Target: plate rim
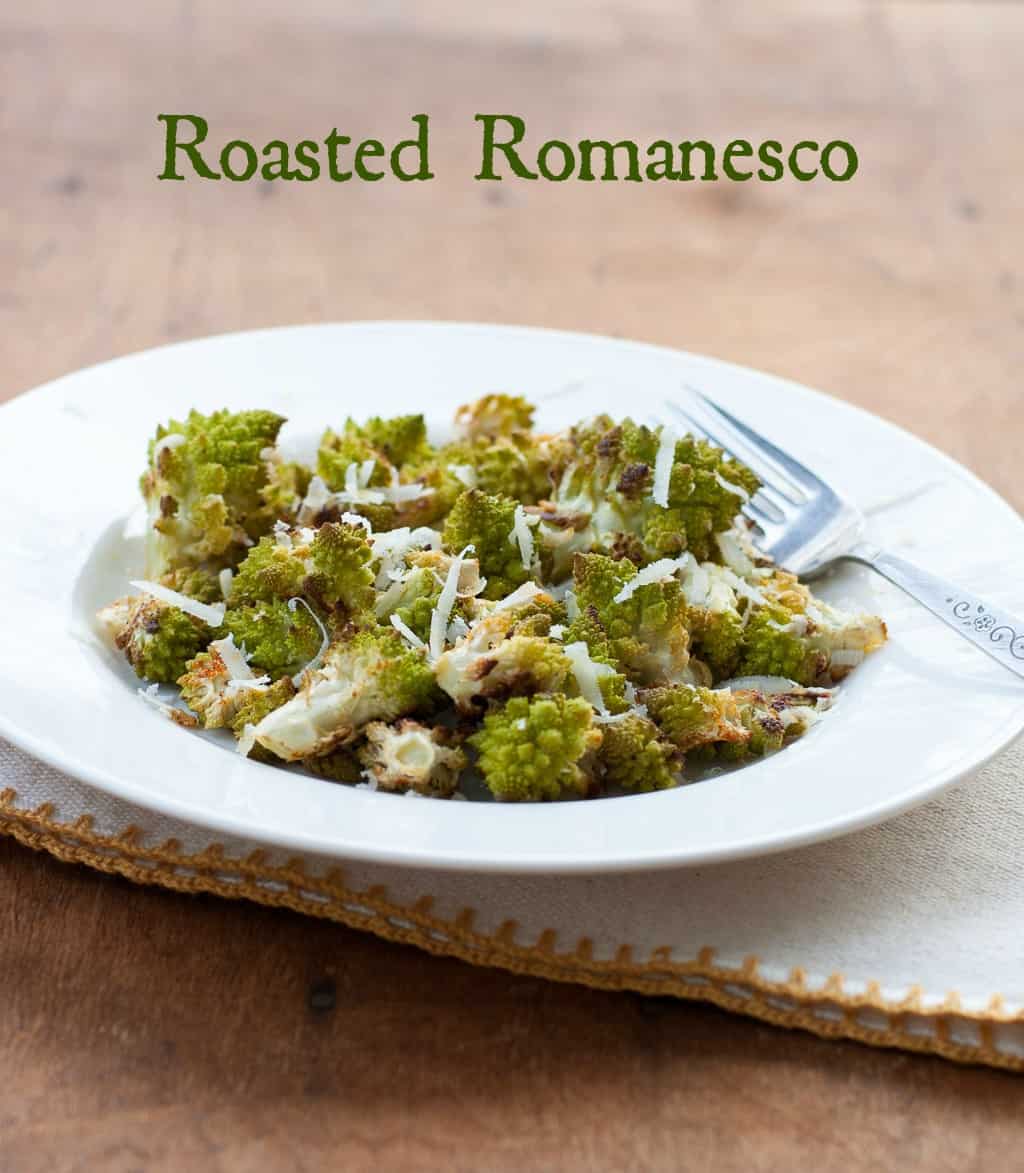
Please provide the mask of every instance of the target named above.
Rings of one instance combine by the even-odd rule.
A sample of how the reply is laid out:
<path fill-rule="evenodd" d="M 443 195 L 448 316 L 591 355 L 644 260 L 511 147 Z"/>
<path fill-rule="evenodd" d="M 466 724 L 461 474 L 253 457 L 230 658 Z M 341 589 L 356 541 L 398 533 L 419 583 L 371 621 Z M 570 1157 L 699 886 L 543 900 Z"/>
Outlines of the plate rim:
<path fill-rule="evenodd" d="M 192 805 L 190 801 L 146 789 L 100 767 L 78 762 L 71 753 L 21 727 L 0 710 L 0 735 L 24 752 L 76 780 L 138 807 L 235 838 L 335 859 L 345 859 L 418 870 L 511 874 L 598 874 L 670 869 L 760 857 L 827 841 L 878 824 L 937 796 L 979 770 L 1024 733 L 1024 691 L 1013 720 L 980 747 L 972 749 L 911 790 L 832 820 L 826 825 L 799 826 L 726 846 L 637 854 L 601 860 L 527 856 L 513 861 L 474 855 L 472 846 L 461 850 L 458 859 L 418 843 L 400 850 L 340 844 L 311 834 L 285 830 L 272 835 L 256 834 L 229 813 Z M 978 475 L 924 439 L 865 408 L 786 377 L 710 355 L 631 338 L 537 326 L 438 319 L 357 319 L 289 324 L 206 335 L 127 353 L 71 371 L 14 396 L 0 407 L 0 417 L 31 400 L 35 402 L 82 375 L 165 352 L 212 342 L 290 332 L 411 328 L 428 332 L 467 331 L 555 337 L 568 341 L 601 342 L 725 368 L 756 379 L 773 381 L 800 395 L 840 405 L 927 452 L 960 479 L 979 491 L 1024 533 L 1024 521 L 1014 507 Z"/>

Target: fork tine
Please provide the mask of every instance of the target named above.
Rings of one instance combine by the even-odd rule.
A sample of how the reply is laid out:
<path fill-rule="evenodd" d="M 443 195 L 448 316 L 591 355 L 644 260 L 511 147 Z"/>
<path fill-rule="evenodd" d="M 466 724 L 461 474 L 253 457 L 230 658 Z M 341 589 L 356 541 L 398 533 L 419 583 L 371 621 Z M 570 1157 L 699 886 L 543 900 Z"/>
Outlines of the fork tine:
<path fill-rule="evenodd" d="M 752 536 L 758 548 L 764 552 L 773 541 L 778 539 L 785 530 L 785 523 L 774 519 L 769 515 L 759 512 L 750 502 L 741 507 L 741 514 L 754 529 Z"/>
<path fill-rule="evenodd" d="M 775 523 L 785 522 L 787 515 L 785 509 L 770 495 L 766 491 L 764 486 L 745 504 L 749 507 L 747 512 Z"/>
<path fill-rule="evenodd" d="M 720 448 L 748 465 L 765 485 L 773 489 L 777 495 L 792 504 L 798 505 L 805 495 L 798 484 L 773 462 L 765 458 L 759 447 L 741 438 L 739 443 L 730 443 L 722 439 L 717 432 L 674 401 L 665 401 L 666 408 L 686 421 L 694 429 Z"/>
<path fill-rule="evenodd" d="M 826 484 L 805 466 L 777 447 L 759 433 L 709 398 L 696 388 L 688 387 L 710 411 L 729 425 L 765 457 L 776 463 L 783 472 L 803 490 L 815 492 L 827 489 Z"/>

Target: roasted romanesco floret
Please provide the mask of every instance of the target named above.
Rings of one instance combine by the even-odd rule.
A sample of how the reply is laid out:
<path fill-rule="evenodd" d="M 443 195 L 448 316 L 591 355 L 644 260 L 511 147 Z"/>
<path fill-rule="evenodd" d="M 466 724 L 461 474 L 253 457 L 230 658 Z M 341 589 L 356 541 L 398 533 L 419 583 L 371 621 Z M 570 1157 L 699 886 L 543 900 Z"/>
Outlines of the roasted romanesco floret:
<path fill-rule="evenodd" d="M 469 739 L 479 756 L 479 769 L 487 786 L 498 799 L 504 801 L 539 801 L 586 793 L 591 784 L 591 776 L 581 763 L 601 744 L 601 732 L 593 724 L 593 709 L 583 698 L 538 695 L 531 698 L 517 696 L 486 716 L 479 731 Z"/>
<path fill-rule="evenodd" d="M 281 528 L 252 548 L 232 579 L 224 625 L 239 646 L 244 644 L 255 666 L 275 677 L 298 672 L 316 656 L 325 634 L 374 624 L 375 593 L 371 550 L 365 529 L 357 525 L 327 522 L 318 530 Z"/>
<path fill-rule="evenodd" d="M 188 663 L 213 638 L 210 629 L 200 621 L 178 609 L 146 595 L 124 598 L 102 609 L 97 618 L 139 677 L 153 682 L 166 683 L 175 681 L 186 669 Z"/>
<path fill-rule="evenodd" d="M 766 693 L 759 689 L 734 687 L 731 691 L 735 701 L 739 722 L 747 731 L 747 738 L 702 745 L 695 753 L 694 760 L 711 760 L 716 758 L 733 762 L 774 753 L 805 733 L 817 720 L 821 712 L 829 707 L 831 695 L 827 690 L 802 688 L 794 685 L 782 691 Z"/>
<path fill-rule="evenodd" d="M 469 439 L 484 437 L 491 438 L 529 432 L 532 425 L 533 407 L 524 398 L 500 393 L 493 393 L 482 397 L 472 403 L 460 407 L 455 413 L 455 427 L 460 436 Z"/>
<path fill-rule="evenodd" d="M 885 623 L 877 617 L 865 614 L 850 614 L 820 600 L 814 600 L 807 587 L 790 574 L 776 570 L 757 585 L 767 601 L 764 606 L 754 607 L 745 628 L 737 669 L 741 675 L 765 675 L 786 677 L 802 685 L 837 683 L 869 653 L 882 646 L 887 637 Z"/>
<path fill-rule="evenodd" d="M 483 598 L 501 599 L 529 578 L 530 573 L 523 563 L 519 546 L 513 539 L 517 504 L 515 499 L 488 494 L 475 489 L 460 494 L 445 522 L 442 535 L 444 549 L 454 554 L 470 546 L 487 582 Z"/>
<path fill-rule="evenodd" d="M 312 603 L 336 624 L 357 621 L 372 612 L 376 599 L 371 549 L 366 530 L 361 525 L 327 522 L 318 529 L 281 530 L 264 538 L 251 549 L 232 579 L 228 602 L 233 607 L 301 597 Z"/>
<path fill-rule="evenodd" d="M 703 441 L 687 437 L 677 439 L 663 428 L 651 429 L 627 419 L 618 425 L 603 415 L 569 431 L 569 442 L 559 448 L 559 462 L 551 469 L 556 485 L 549 504 L 540 510 L 539 540 L 544 548 L 545 564 L 555 576 L 566 569 L 574 553 L 598 551 L 644 563 L 689 551 L 696 559 L 707 559 L 717 553 L 713 535 L 730 527 L 746 496 L 758 488 L 757 478 L 747 469 Z"/>
<path fill-rule="evenodd" d="M 736 699 L 729 690 L 714 690 L 699 686 L 680 685 L 672 687 L 659 687 L 640 692 L 640 698 L 664 737 L 683 754 L 705 744 L 715 742 L 746 742 L 750 735 L 742 722 Z"/>
<path fill-rule="evenodd" d="M 248 703 L 253 694 L 260 694 L 269 690 L 271 685 L 269 676 L 257 677 L 249 665 L 244 648 L 236 645 L 232 636 L 211 642 L 207 649 L 191 660 L 186 671 L 177 681 L 183 701 L 201 718 L 205 728 L 219 728 L 233 725 L 240 708 Z"/>
<path fill-rule="evenodd" d="M 460 774 L 466 763 L 466 755 L 461 749 L 450 744 L 451 739 L 448 731 L 440 727 L 429 727 L 409 718 L 391 725 L 381 722 L 371 722 L 364 728 L 365 742 L 358 752 L 359 761 L 378 789 L 400 791 L 412 790 L 437 797 L 449 797 L 456 789 Z"/>
<path fill-rule="evenodd" d="M 194 411 L 182 422 L 174 421 L 158 429 L 149 449 L 150 464 L 140 483 L 148 507 L 150 524 L 146 552 L 148 578 L 156 580 L 171 570 L 199 567 L 219 569 L 236 563 L 252 540 L 270 528 L 263 493 L 270 481 L 269 464 L 283 418 L 269 411 L 215 412 L 207 417 Z"/>
<path fill-rule="evenodd" d="M 671 743 L 665 740 L 656 724 L 642 715 L 630 713 L 621 720 L 607 723 L 602 726 L 602 741 L 598 756 L 598 762 L 604 780 L 611 785 L 638 792 L 666 789 L 678 786 L 682 756 Z"/>
<path fill-rule="evenodd" d="M 255 667 L 273 679 L 297 674 L 315 658 L 323 642 L 322 628 L 310 609 L 293 599 L 287 602 L 282 600 L 227 608 L 223 626 L 239 647 L 244 646 Z"/>
<path fill-rule="evenodd" d="M 361 427 L 349 421 L 346 430 L 351 427 L 357 434 L 365 438 L 376 451 L 382 453 L 392 466 L 399 468 L 411 461 L 415 461 L 429 456 L 431 450 L 427 438 L 425 419 L 422 414 L 410 414 L 391 418 L 371 417 Z"/>
<path fill-rule="evenodd" d="M 637 576 L 637 568 L 628 560 L 617 561 L 599 554 L 576 555 L 573 565 L 573 587 L 580 617 L 569 630 L 566 639 L 580 638 L 592 645 L 592 654 L 606 656 L 632 679 L 644 683 L 671 682 L 688 679 L 689 651 L 689 633 L 686 626 L 687 606 L 677 579 L 666 573 L 664 579 L 636 587 L 626 599 L 616 600 Z"/>
<path fill-rule="evenodd" d="M 358 784 L 363 781 L 363 769 L 355 750 L 349 746 L 340 746 L 321 756 L 302 759 L 302 765 L 317 776 L 336 782 Z"/>
<path fill-rule="evenodd" d="M 354 740 L 364 725 L 374 720 L 388 721 L 410 713 L 430 713 L 438 697 L 434 675 L 423 651 L 410 648 L 394 630 L 378 628 L 336 641 L 328 650 L 321 666 L 307 674 L 297 695 L 284 705 L 267 715 L 255 728 L 255 741 L 285 760 L 297 760 L 320 755 Z"/>

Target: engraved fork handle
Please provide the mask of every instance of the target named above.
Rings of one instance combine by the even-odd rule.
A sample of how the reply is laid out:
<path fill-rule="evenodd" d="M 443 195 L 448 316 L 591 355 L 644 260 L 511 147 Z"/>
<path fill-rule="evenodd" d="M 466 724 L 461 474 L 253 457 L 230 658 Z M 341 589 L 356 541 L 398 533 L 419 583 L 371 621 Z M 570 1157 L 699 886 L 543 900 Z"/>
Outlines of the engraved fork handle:
<path fill-rule="evenodd" d="M 1024 621 L 902 558 L 884 551 L 868 543 L 860 543 L 843 556 L 870 567 L 907 593 L 969 641 L 1019 677 L 1024 678 Z"/>

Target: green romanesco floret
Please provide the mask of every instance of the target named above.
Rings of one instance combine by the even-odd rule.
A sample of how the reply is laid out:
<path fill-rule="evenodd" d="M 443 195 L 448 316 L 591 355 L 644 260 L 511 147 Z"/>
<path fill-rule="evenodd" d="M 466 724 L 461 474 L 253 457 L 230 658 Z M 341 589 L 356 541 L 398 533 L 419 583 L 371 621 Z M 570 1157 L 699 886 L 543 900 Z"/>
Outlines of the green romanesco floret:
<path fill-rule="evenodd" d="M 486 493 L 512 497 L 524 505 L 533 505 L 550 492 L 549 461 L 545 448 L 525 433 L 510 436 L 486 437 L 452 443 L 438 450 L 433 459 L 459 484 L 455 495 L 469 487 L 477 488 Z"/>
<path fill-rule="evenodd" d="M 228 603 L 232 608 L 301 597 L 314 604 L 321 614 L 335 625 L 361 621 L 371 614 L 376 598 L 373 586 L 372 552 L 365 529 L 359 525 L 328 521 L 317 530 L 298 530 L 265 537 L 248 554 L 232 580 Z"/>
<path fill-rule="evenodd" d="M 863 613 L 848 613 L 811 596 L 810 590 L 793 575 L 776 569 L 770 576 L 761 578 L 757 586 L 767 602 L 753 609 L 745 627 L 737 670 L 740 675 L 767 675 L 782 676 L 803 685 L 834 683 L 842 679 L 861 658 L 882 646 L 887 638 L 886 626 L 879 617 Z"/>
<path fill-rule="evenodd" d="M 264 530 L 269 531 L 277 521 L 294 522 L 302 502 L 308 491 L 312 473 L 309 468 L 298 462 L 286 462 L 275 454 L 267 463 L 267 481 L 261 491 L 265 521 Z"/>
<path fill-rule="evenodd" d="M 400 578 L 394 578 L 377 596 L 374 612 L 381 623 L 390 622 L 392 614 L 425 642 L 429 639 L 431 618 L 453 560 L 451 556 L 439 550 L 411 550 L 405 557 L 406 567 Z M 474 595 L 480 588 L 479 566 L 475 559 L 468 557 L 462 560 L 459 581 L 459 597 L 454 601 L 449 622 L 466 622 L 472 617 L 476 602 Z"/>
<path fill-rule="evenodd" d="M 211 630 L 199 620 L 178 609 L 146 595 L 120 599 L 99 612 L 98 619 L 139 677 L 157 683 L 172 683 L 185 671 L 189 661 L 207 645 L 213 636 Z"/>
<path fill-rule="evenodd" d="M 246 690 L 240 699 L 231 722 L 231 727 L 237 741 L 248 736 L 251 740 L 251 733 L 265 716 L 283 705 L 295 695 L 295 687 L 290 677 L 283 677 L 266 688 Z M 270 764 L 281 761 L 273 753 L 253 741 L 247 755 L 250 759 Z"/>
<path fill-rule="evenodd" d="M 200 653 L 188 662 L 186 671 L 178 677 L 176 682 L 181 690 L 181 698 L 190 709 L 200 717 L 205 728 L 218 728 L 230 725 L 235 709 L 235 702 L 239 693 L 229 694 L 230 673 L 217 651 L 209 649 Z"/>
<path fill-rule="evenodd" d="M 375 606 L 376 618 L 381 622 L 389 622 L 391 616 L 395 615 L 423 641 L 428 641 L 432 614 L 443 587 L 437 576 L 428 566 L 410 568 L 402 578 L 392 582 L 377 595 Z"/>
<path fill-rule="evenodd" d="M 414 502 L 417 508 L 417 524 L 433 524 L 446 516 L 460 496 L 470 487 L 491 495 L 506 496 L 531 507 L 549 491 L 548 460 L 540 445 L 525 433 L 512 436 L 456 441 L 407 463 L 402 470 L 403 479 L 422 482 L 430 493 Z"/>
<path fill-rule="evenodd" d="M 660 729 L 662 736 L 681 752 L 686 753 L 708 743 L 721 742 L 746 742 L 749 738 L 748 731 L 742 722 L 735 697 L 727 690 L 712 690 L 704 687 L 688 685 L 678 685 L 671 687 L 659 687 L 642 691 L 639 698 L 647 708 L 650 717 Z"/>
<path fill-rule="evenodd" d="M 692 645 L 692 654 L 708 665 L 714 680 L 719 682 L 735 675 L 745 636 L 744 619 L 737 610 L 713 611 L 703 608 L 693 608 L 688 614 Z"/>
<path fill-rule="evenodd" d="M 746 495 L 756 490 L 758 483 L 754 473 L 704 442 L 686 436 L 675 443 L 665 505 L 654 501 L 655 473 L 663 434 L 627 419 L 617 424 L 604 415 L 571 429 L 570 442 L 559 450 L 561 463 L 552 466 L 552 479 L 557 486 L 538 532 L 551 573 L 557 577 L 573 553 L 597 550 L 643 563 L 688 551 L 701 561 L 718 555 L 714 534 L 730 527 Z"/>
<path fill-rule="evenodd" d="M 215 412 L 208 416 L 192 411 L 185 421 L 173 421 L 159 428 L 149 447 L 150 464 L 140 483 L 149 510 L 150 526 L 146 548 L 147 576 L 154 580 L 173 570 L 200 566 L 212 570 L 234 565 L 250 542 L 266 530 L 267 520 L 262 493 L 268 481 L 267 449 L 272 450 L 284 419 L 271 411 Z"/>
<path fill-rule="evenodd" d="M 347 746 L 340 746 L 319 757 L 310 757 L 302 760 L 302 765 L 316 775 L 331 781 L 351 784 L 360 783 L 363 779 L 363 770 L 355 750 Z"/>
<path fill-rule="evenodd" d="M 811 648 L 805 640 L 787 628 L 791 617 L 784 608 L 764 607 L 753 610 L 744 630 L 736 674 L 743 676 L 767 675 L 783 677 L 804 685 L 810 684 L 824 675 L 828 666 L 828 656 L 824 652 Z"/>
<path fill-rule="evenodd" d="M 438 697 L 434 674 L 423 652 L 409 648 L 393 629 L 375 628 L 332 643 L 320 668 L 307 674 L 296 697 L 267 716 L 256 728 L 256 741 L 287 761 L 318 756 L 355 739 L 362 727 L 372 720 L 389 721 L 401 716 L 432 711 Z"/>
<path fill-rule="evenodd" d="M 374 450 L 383 454 L 392 465 L 399 468 L 408 462 L 428 458 L 431 451 L 427 438 L 425 421 L 422 414 L 410 414 L 391 418 L 371 417 L 361 427 L 349 421 L 346 425 L 346 432 L 350 428 L 357 434 L 365 438 Z"/>
<path fill-rule="evenodd" d="M 309 548 L 313 569 L 306 583 L 306 593 L 329 612 L 341 610 L 350 622 L 371 613 L 376 599 L 372 566 L 373 557 L 366 530 L 358 524 L 326 523 L 318 531 Z"/>
<path fill-rule="evenodd" d="M 560 643 L 541 637 L 525 635 L 512 635 L 490 646 L 484 646 L 485 622 L 476 626 L 470 634 L 441 656 L 435 666 L 436 677 L 440 686 L 461 710 L 472 712 L 480 701 L 519 695 L 562 692 L 570 678 L 571 665 Z"/>
<path fill-rule="evenodd" d="M 256 669 L 276 679 L 298 673 L 315 657 L 322 643 L 322 631 L 308 608 L 280 599 L 230 608 L 226 612 L 223 627 L 233 638 L 238 647 L 244 646 Z"/>
<path fill-rule="evenodd" d="M 232 580 L 228 600 L 231 607 L 288 599 L 300 594 L 308 572 L 305 558 L 297 556 L 290 542 L 283 544 L 273 536 L 267 536 L 251 549 L 236 571 Z"/>
<path fill-rule="evenodd" d="M 728 530 L 732 525 L 745 499 L 757 491 L 761 484 L 750 469 L 703 440 L 688 435 L 681 438 L 676 445 L 668 498 L 668 510 L 678 512 L 687 536 L 687 549 L 699 560 L 717 560 L 719 554 L 711 536 Z"/>
<path fill-rule="evenodd" d="M 689 633 L 686 626 L 687 606 L 678 581 L 673 576 L 640 586 L 626 599 L 616 603 L 616 598 L 637 574 L 637 568 L 627 560 L 615 560 L 599 554 L 576 555 L 573 565 L 573 589 L 581 615 L 565 635 L 568 642 L 580 638 L 593 645 L 591 653 L 607 656 L 611 662 L 620 665 L 631 678 L 644 683 L 684 680 L 689 661 Z M 606 643 L 600 639 L 603 631 Z"/>
<path fill-rule="evenodd" d="M 270 713 L 276 710 L 296 695 L 296 688 L 290 677 L 285 677 L 264 688 L 245 690 L 233 716 L 231 724 L 236 736 L 240 737 L 248 725 L 256 726 Z"/>
<path fill-rule="evenodd" d="M 805 733 L 818 720 L 819 712 L 831 704 L 831 693 L 822 689 L 805 689 L 795 685 L 786 691 L 767 694 L 758 689 L 736 688 L 732 690 L 740 723 L 748 732 L 747 739 L 720 743 L 703 747 L 701 756 L 711 759 L 717 758 L 735 762 L 776 752 Z"/>
<path fill-rule="evenodd" d="M 494 392 L 461 407 L 455 413 L 455 427 L 461 438 L 474 439 L 481 436 L 488 437 L 507 436 L 531 431 L 533 416 L 533 406 L 522 397 Z"/>
<path fill-rule="evenodd" d="M 393 467 L 382 451 L 374 446 L 354 421 L 348 420 L 341 434 L 327 428 L 320 441 L 317 457 L 316 471 L 331 491 L 340 491 L 345 488 L 346 476 L 351 465 L 361 466 L 370 461 L 374 462 L 372 472 L 368 480 L 369 486 L 383 486 L 390 482 Z"/>
<path fill-rule="evenodd" d="M 410 790 L 436 797 L 450 797 L 457 787 L 460 774 L 466 764 L 466 755 L 462 749 L 452 744 L 450 732 L 440 727 L 429 727 L 410 719 L 404 719 L 392 725 L 373 721 L 364 728 L 365 742 L 357 752 L 366 774 L 380 790 L 404 792 Z"/>
<path fill-rule="evenodd" d="M 240 708 L 252 709 L 254 697 L 261 698 L 269 693 L 279 696 L 289 688 L 294 692 L 289 680 L 287 686 L 272 685 L 268 675 L 257 675 L 249 665 L 246 650 L 235 643 L 232 635 L 213 642 L 189 662 L 186 672 L 177 679 L 182 699 L 202 720 L 207 729 L 233 726 Z"/>
<path fill-rule="evenodd" d="M 532 697 L 516 697 L 485 717 L 481 727 L 469 740 L 479 754 L 478 765 L 486 785 L 500 801 L 541 801 L 585 793 L 591 785 L 591 775 L 580 764 L 601 744 L 601 732 L 592 725 L 592 707 L 582 698 L 540 695 Z"/>
<path fill-rule="evenodd" d="M 611 785 L 635 791 L 648 791 L 672 788 L 678 785 L 681 754 L 672 744 L 666 741 L 655 723 L 639 714 L 631 714 L 621 720 L 602 725 L 602 741 L 598 756 L 599 767 L 605 781 Z"/>
<path fill-rule="evenodd" d="M 517 502 L 511 498 L 487 494 L 475 489 L 461 493 L 445 522 L 442 534 L 443 549 L 454 555 L 471 545 L 482 575 L 488 580 L 483 598 L 500 600 L 528 579 L 529 573 L 523 564 L 518 545 L 512 539 Z"/>
<path fill-rule="evenodd" d="M 159 580 L 160 584 L 199 602 L 206 603 L 218 603 L 222 601 L 223 592 L 219 575 L 208 570 L 180 568 L 161 575 Z"/>

